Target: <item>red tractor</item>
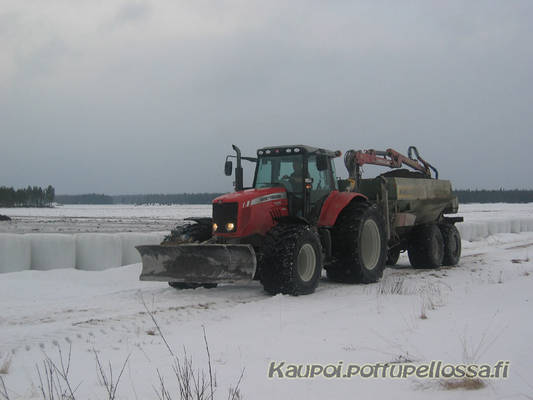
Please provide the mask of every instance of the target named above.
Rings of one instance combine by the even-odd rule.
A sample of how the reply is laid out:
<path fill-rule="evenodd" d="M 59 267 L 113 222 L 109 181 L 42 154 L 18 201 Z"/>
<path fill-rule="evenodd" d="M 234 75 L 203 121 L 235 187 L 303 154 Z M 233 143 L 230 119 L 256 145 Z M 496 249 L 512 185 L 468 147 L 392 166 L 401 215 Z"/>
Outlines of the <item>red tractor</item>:
<path fill-rule="evenodd" d="M 380 280 L 387 261 L 395 264 L 401 250 L 408 250 L 411 263 L 416 267 L 435 267 L 444 263 L 457 263 L 460 255 L 460 238 L 454 223 L 462 219 L 446 217 L 445 214 L 457 212 L 457 200 L 452 194 L 449 182 L 431 178 L 431 170 L 437 171 L 417 154 L 416 148 L 410 147 L 408 158 L 390 149 L 385 152 L 349 150 L 344 158 L 350 177 L 345 180 L 337 180 L 333 159 L 340 156 L 341 152 L 300 145 L 261 148 L 257 152 L 257 157 L 243 157 L 237 147 L 233 145 L 236 155 L 226 157 L 225 174 L 232 175 L 233 166 L 228 157 L 236 157 L 235 192 L 214 199 L 212 218 L 191 218 L 192 223 L 176 228 L 160 246 L 137 246 L 142 257 L 143 267 L 140 279 L 166 281 L 175 288 L 213 287 L 220 283 L 259 279 L 267 293 L 299 295 L 315 292 L 324 266 L 329 279 L 339 282 L 371 283 Z M 360 168 L 365 163 L 387 166 L 395 169 L 374 179 L 362 180 Z M 243 188 L 242 159 L 256 163 L 252 188 Z M 405 164 L 415 170 L 397 169 Z"/>

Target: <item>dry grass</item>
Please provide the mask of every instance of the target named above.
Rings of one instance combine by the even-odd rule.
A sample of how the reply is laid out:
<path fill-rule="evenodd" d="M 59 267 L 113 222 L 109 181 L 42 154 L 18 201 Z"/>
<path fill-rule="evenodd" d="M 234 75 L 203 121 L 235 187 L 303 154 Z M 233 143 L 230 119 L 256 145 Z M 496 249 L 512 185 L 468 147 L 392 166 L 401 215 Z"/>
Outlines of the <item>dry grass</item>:
<path fill-rule="evenodd" d="M 39 390 L 43 400 L 53 400 L 55 399 L 74 400 L 77 387 L 74 387 L 71 383 L 69 374 L 71 363 L 71 346 L 69 346 L 68 354 L 64 355 L 60 347 L 58 345 L 58 357 L 59 361 L 57 363 L 45 354 L 45 358 L 42 363 L 42 365 L 36 364 L 36 369 L 39 380 L 38 390 Z"/>
<path fill-rule="evenodd" d="M 122 375 L 129 360 L 130 354 L 125 360 L 119 374 L 116 378 L 113 375 L 113 370 L 110 361 L 108 365 L 108 369 L 104 368 L 98 356 L 97 352 L 93 350 L 95 357 L 97 365 L 98 377 L 101 385 L 105 388 L 108 400 L 115 400 L 117 397 L 117 391 Z"/>
<path fill-rule="evenodd" d="M 405 284 L 405 277 L 401 276 L 394 276 L 388 275 L 378 282 L 377 291 L 377 295 L 404 295 L 413 294 L 413 290 L 408 288 Z"/>
<path fill-rule="evenodd" d="M 143 301 L 146 311 L 156 327 L 145 332 L 149 335 L 159 336 L 162 340 L 171 357 L 173 377 L 167 384 L 160 371 L 156 369 L 159 387 L 154 387 L 156 399 L 165 400 L 213 400 L 224 397 L 230 400 L 242 400 L 240 387 L 244 374 L 244 368 L 241 372 L 234 386 L 230 386 L 226 395 L 218 395 L 216 391 L 218 387 L 216 379 L 216 370 L 212 364 L 212 359 L 206 333 L 204 328 L 204 342 L 207 355 L 207 364 L 200 367 L 195 366 L 185 347 L 180 354 L 175 353 L 167 341 L 152 311 L 151 312 Z M 71 378 L 71 343 L 67 352 L 63 352 L 60 346 L 56 345 L 58 354 L 53 359 L 45 353 L 43 361 L 34 365 L 37 376 L 37 382 L 31 384 L 38 392 L 37 397 L 43 400 L 75 400 L 80 397 L 77 392 L 81 383 L 74 385 Z M 105 391 L 101 399 L 114 400 L 119 398 L 119 385 L 129 360 L 129 355 L 119 370 L 114 370 L 110 362 L 104 363 L 97 351 L 93 349 L 96 366 L 96 372 L 98 381 Z M 0 374 L 0 400 L 10 400 L 10 393 L 3 378 Z M 1 364 L 1 373 L 7 374 L 11 363 L 11 357 L 5 357 Z"/>
<path fill-rule="evenodd" d="M 478 378 L 464 378 L 460 379 L 449 379 L 441 380 L 440 383 L 441 387 L 446 390 L 456 390 L 460 389 L 465 390 L 478 390 L 484 388 L 487 384 L 482 380 Z"/>
<path fill-rule="evenodd" d="M 3 377 L 0 376 L 0 399 L 6 400 L 10 400 L 10 399 Z"/>
<path fill-rule="evenodd" d="M 203 331 L 205 348 L 207 355 L 207 363 L 200 367 L 195 366 L 185 347 L 180 354 L 174 352 L 166 339 L 154 314 L 146 305 L 143 299 L 143 304 L 155 327 L 145 331 L 148 335 L 160 337 L 169 353 L 172 363 L 173 378 L 166 382 L 158 369 L 156 372 L 160 387 L 154 387 L 156 399 L 165 400 L 213 400 L 227 396 L 227 400 L 241 400 L 242 396 L 239 388 L 244 375 L 244 368 L 235 385 L 229 387 L 227 394 L 221 396 L 216 393 L 217 388 L 216 371 L 212 364 L 211 354 L 205 329 Z M 73 384 L 71 377 L 72 346 L 69 342 L 68 352 L 63 352 L 61 346 L 56 344 L 57 352 L 56 357 L 52 358 L 45 353 L 43 361 L 35 365 L 37 380 L 36 384 L 32 384 L 38 392 L 37 397 L 43 400 L 75 400 L 81 396 L 76 395 L 80 384 Z M 114 400 L 119 398 L 119 386 L 124 372 L 129 361 L 129 355 L 125 360 L 120 370 L 115 370 L 110 362 L 104 363 L 98 352 L 93 349 L 96 366 L 96 373 L 98 381 L 105 391 L 99 399 Z M 11 355 L 4 357 L 0 356 L 0 374 L 8 374 L 11 363 Z M 0 375 L 0 400 L 10 400 L 10 394 L 3 377 Z"/>
<path fill-rule="evenodd" d="M 476 363 L 480 360 L 499 338 L 503 333 L 503 329 L 495 335 L 490 335 L 491 326 L 489 325 L 482 333 L 478 341 L 472 338 L 467 336 L 466 332 L 459 338 L 462 348 L 462 358 L 465 363 L 470 364 Z"/>
<path fill-rule="evenodd" d="M 187 353 L 185 348 L 180 356 L 172 353 L 171 359 L 173 363 L 172 368 L 175 378 L 172 383 L 172 388 L 165 382 L 159 370 L 156 371 L 159 382 L 159 388 L 154 387 L 156 398 L 160 400 L 214 400 L 221 397 L 216 395 L 217 384 L 216 379 L 216 372 L 212 365 L 210 351 L 204 329 L 204 338 L 207 355 L 207 366 L 198 369 L 193 363 L 193 359 Z M 38 381 L 35 386 L 38 392 L 38 398 L 45 400 L 75 400 L 80 397 L 76 395 L 80 384 L 74 385 L 70 376 L 71 366 L 71 346 L 65 354 L 59 345 L 57 347 L 58 355 L 53 359 L 46 354 L 43 361 L 35 365 Z M 119 399 L 119 386 L 124 372 L 129 360 L 129 355 L 125 360 L 120 370 L 114 370 L 111 363 L 103 363 L 97 352 L 93 349 L 96 366 L 97 380 L 105 390 L 105 394 L 99 399 L 114 400 Z M 228 388 L 227 400 L 243 400 L 239 388 L 245 371 L 243 369 L 235 386 Z M 10 400 L 10 396 L 3 377 L 0 375 L 0 400 Z M 157 330 L 164 340 L 158 325 Z"/>
<path fill-rule="evenodd" d="M 9 370 L 11 365 L 12 357 L 9 355 L 5 356 L 7 357 L 0 357 L 1 360 L 0 365 L 0 374 L 4 374 L 4 375 L 9 373 Z"/>
<path fill-rule="evenodd" d="M 525 262 L 529 262 L 530 261 L 529 257 L 527 257 L 523 259 L 511 259 L 511 262 L 517 264 Z"/>
<path fill-rule="evenodd" d="M 207 359 L 207 365 L 200 369 L 194 365 L 193 360 L 184 348 L 181 354 L 176 354 L 169 344 L 153 312 L 147 306 L 143 298 L 141 300 L 147 313 L 150 317 L 155 326 L 154 333 L 160 336 L 172 360 L 172 367 L 174 375 L 173 389 L 169 389 L 169 385 L 165 380 L 158 369 L 157 374 L 159 382 L 159 387 L 155 389 L 158 400 L 214 400 L 218 397 L 215 396 L 217 387 L 216 376 L 216 372 L 212 365 L 212 359 L 205 329 L 203 327 L 203 335 Z M 244 370 L 243 368 L 236 384 L 228 389 L 228 400 L 241 400 L 242 398 L 239 388 L 244 375 Z"/>

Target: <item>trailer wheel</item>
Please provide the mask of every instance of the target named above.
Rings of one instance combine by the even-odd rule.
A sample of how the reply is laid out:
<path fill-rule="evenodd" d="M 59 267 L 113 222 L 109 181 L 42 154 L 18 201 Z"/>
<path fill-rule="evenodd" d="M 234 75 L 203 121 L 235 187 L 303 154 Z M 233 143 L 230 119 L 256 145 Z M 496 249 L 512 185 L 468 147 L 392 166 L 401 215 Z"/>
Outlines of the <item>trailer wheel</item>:
<path fill-rule="evenodd" d="M 385 235 L 384 222 L 377 208 L 366 202 L 357 202 L 346 207 L 339 216 L 333 230 L 333 254 L 336 260 L 327 269 L 327 277 L 335 282 L 360 283 L 372 283 L 377 281 L 382 277 L 387 255 L 387 241 Z"/>
<path fill-rule="evenodd" d="M 444 243 L 443 236 L 439 227 L 435 224 L 419 225 L 413 229 L 410 236 L 408 246 L 408 256 L 412 267 L 421 269 L 424 268 L 435 268 L 442 265 L 444 254 Z"/>
<path fill-rule="evenodd" d="M 461 254 L 461 239 L 460 234 L 458 230 L 455 225 L 449 224 L 441 224 L 439 226 L 441 233 L 443 237 L 444 247 L 444 254 L 442 264 L 448 266 L 456 265 L 459 261 Z"/>
<path fill-rule="evenodd" d="M 203 218 L 197 220 L 193 223 L 179 226 L 172 230 L 170 235 L 167 235 L 162 241 L 161 245 L 175 245 L 187 243 L 199 243 L 208 240 L 212 237 L 212 218 Z M 217 283 L 201 283 L 179 282 L 168 282 L 169 286 L 178 289 L 195 289 L 199 287 L 210 288 L 217 288 Z"/>
<path fill-rule="evenodd" d="M 387 256 L 386 265 L 392 266 L 396 265 L 399 259 L 400 254 L 401 250 L 400 246 L 395 246 L 388 250 Z"/>
<path fill-rule="evenodd" d="M 266 292 L 270 294 L 278 294 L 303 295 L 313 293 L 318 284 L 321 275 L 322 265 L 322 251 L 319 236 L 306 225 L 300 224 L 278 224 L 268 234 L 263 245 L 260 272 L 260 280 Z"/>

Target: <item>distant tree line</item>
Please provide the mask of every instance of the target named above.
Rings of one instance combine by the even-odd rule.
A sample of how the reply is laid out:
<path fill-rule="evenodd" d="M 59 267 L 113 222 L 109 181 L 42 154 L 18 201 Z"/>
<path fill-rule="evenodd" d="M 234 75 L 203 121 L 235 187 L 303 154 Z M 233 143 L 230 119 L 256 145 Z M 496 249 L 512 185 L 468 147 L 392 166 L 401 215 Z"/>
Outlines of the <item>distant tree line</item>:
<path fill-rule="evenodd" d="M 54 202 L 55 196 L 55 190 L 53 186 L 49 185 L 48 187 L 44 188 L 36 186 L 29 186 L 24 189 L 15 189 L 12 187 L 0 186 L 0 207 L 45 207 L 49 206 Z"/>
<path fill-rule="evenodd" d="M 193 193 L 171 194 L 145 194 L 123 195 L 115 195 L 113 196 L 102 194 L 89 193 L 91 194 L 67 195 L 56 195 L 56 201 L 61 204 L 161 204 L 165 205 L 176 204 L 210 204 L 214 198 L 218 197 L 221 193 Z"/>
<path fill-rule="evenodd" d="M 468 189 L 466 190 L 455 190 L 454 192 L 457 196 L 460 203 L 496 203 L 500 202 L 509 203 L 524 203 L 533 202 L 533 190 L 521 190 L 517 189 L 513 190 L 472 190 Z"/>
<path fill-rule="evenodd" d="M 112 197 L 108 195 L 103 194 L 89 193 L 91 194 L 67 195 L 56 195 L 56 201 L 61 204 L 113 204 L 114 202 Z"/>
<path fill-rule="evenodd" d="M 150 194 L 116 195 L 112 196 L 103 194 L 96 194 L 69 195 L 57 195 L 55 198 L 58 203 L 65 204 L 161 204 L 165 205 L 178 204 L 210 204 L 213 199 L 221 195 L 221 193 L 192 193 L 170 194 Z M 513 203 L 520 203 L 533 202 L 533 190 L 455 190 L 454 193 L 458 196 L 460 203 L 494 203 L 498 202 Z"/>
<path fill-rule="evenodd" d="M 113 196 L 113 199 L 116 204 L 161 204 L 165 205 L 176 204 L 210 204 L 213 199 L 221 195 L 221 193 L 182 193 L 180 194 L 151 194 L 123 195 Z"/>

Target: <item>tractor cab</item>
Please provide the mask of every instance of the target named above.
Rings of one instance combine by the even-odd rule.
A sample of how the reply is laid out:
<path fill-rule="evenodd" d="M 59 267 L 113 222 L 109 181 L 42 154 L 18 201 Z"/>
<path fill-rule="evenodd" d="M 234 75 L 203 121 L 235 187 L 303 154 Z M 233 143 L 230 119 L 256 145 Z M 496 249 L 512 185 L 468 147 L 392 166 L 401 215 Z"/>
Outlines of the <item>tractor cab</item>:
<path fill-rule="evenodd" d="M 296 145 L 292 146 L 282 146 L 261 148 L 257 152 L 257 160 L 253 185 L 255 189 L 280 186 L 286 190 L 289 204 L 289 215 L 313 220 L 318 218 L 322 204 L 331 192 L 337 189 L 337 185 L 333 158 L 339 156 L 341 152 L 334 152 L 303 145 Z"/>

